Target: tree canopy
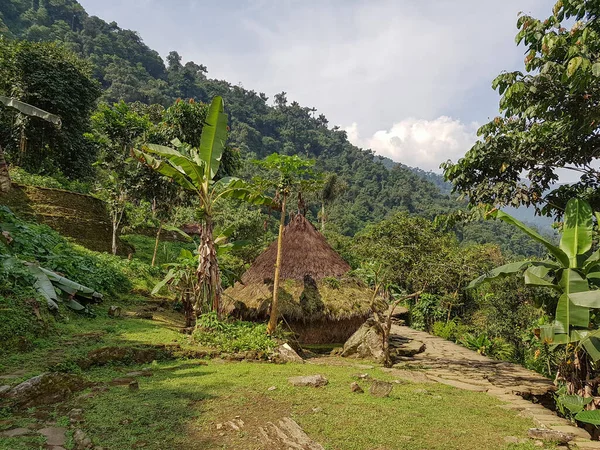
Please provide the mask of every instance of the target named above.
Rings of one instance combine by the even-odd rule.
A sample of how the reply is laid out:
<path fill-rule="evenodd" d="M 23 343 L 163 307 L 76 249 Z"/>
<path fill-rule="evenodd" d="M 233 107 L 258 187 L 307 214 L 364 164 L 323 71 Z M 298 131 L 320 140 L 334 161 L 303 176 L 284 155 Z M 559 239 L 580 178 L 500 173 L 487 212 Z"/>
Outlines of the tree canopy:
<path fill-rule="evenodd" d="M 449 162 L 444 165 L 446 178 L 454 183 L 454 190 L 467 196 L 472 206 L 481 203 L 500 205 L 533 205 L 540 214 L 560 216 L 568 199 L 574 196 L 587 199 L 596 209 L 600 206 L 600 173 L 597 167 L 597 159 L 600 155 L 598 112 L 600 96 L 600 32 L 599 9 L 596 1 L 562 0 L 557 2 L 548 18 L 540 20 L 524 14 L 518 18 L 516 42 L 525 46 L 526 52 L 523 71 L 506 72 L 499 75 L 491 85 L 500 93 L 500 115 L 480 128 L 478 132 L 480 139 L 466 155 L 455 164 Z M 567 169 L 579 175 L 579 182 L 559 186 L 559 169 Z"/>

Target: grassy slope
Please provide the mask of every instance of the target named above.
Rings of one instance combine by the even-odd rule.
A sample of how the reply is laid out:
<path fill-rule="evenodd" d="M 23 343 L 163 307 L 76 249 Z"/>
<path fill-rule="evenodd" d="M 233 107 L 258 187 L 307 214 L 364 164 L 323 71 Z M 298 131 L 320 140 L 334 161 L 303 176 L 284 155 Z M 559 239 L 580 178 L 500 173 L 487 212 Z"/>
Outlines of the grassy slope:
<path fill-rule="evenodd" d="M 48 413 L 60 424 L 68 425 L 66 414 L 72 407 L 83 407 L 85 420 L 82 427 L 97 444 L 109 449 L 127 449 L 142 445 L 147 449 L 261 448 L 257 436 L 259 426 L 285 416 L 293 417 L 309 435 L 329 449 L 528 449 L 530 444 L 505 446 L 504 436 L 524 437 L 532 423 L 515 412 L 499 408 L 500 402 L 485 394 L 462 391 L 438 384 L 423 385 L 408 383 L 396 385 L 390 398 L 374 398 L 367 394 L 352 394 L 348 388 L 355 374 L 366 370 L 355 366 L 282 365 L 254 363 L 229 363 L 216 360 L 200 366 L 197 361 L 177 361 L 152 365 L 154 376 L 140 379 L 140 391 L 134 392 L 118 385 L 88 398 L 77 398 L 48 409 L 30 409 L 20 416 L 10 416 L 5 410 L 0 419 L 0 430 L 35 421 L 35 415 Z M 137 343 L 169 343 L 175 341 L 188 346 L 187 337 L 175 331 L 181 318 L 174 313 L 156 313 L 153 321 L 131 318 L 111 319 L 106 316 L 108 304 L 98 307 L 98 317 L 92 320 L 71 315 L 69 321 L 58 325 L 61 336 L 31 353 L 13 355 L 2 360 L 4 374 L 25 368 L 24 377 L 42 372 L 49 364 L 75 358 L 94 348 L 106 345 L 129 345 Z M 331 384 L 320 389 L 290 387 L 287 382 L 289 376 L 320 373 L 329 378 Z M 91 368 L 82 375 L 94 381 L 107 382 L 136 367 Z M 0 449 L 20 449 L 28 441 L 37 448 L 38 437 L 25 439 L 0 438 Z M 217 430 L 215 426 L 239 416 L 247 424 L 241 432 Z M 391 377 L 376 368 L 368 371 L 374 378 L 391 381 Z M 136 301 L 122 306 L 131 310 L 142 305 Z M 277 386 L 276 390 L 268 391 L 269 386 Z"/>

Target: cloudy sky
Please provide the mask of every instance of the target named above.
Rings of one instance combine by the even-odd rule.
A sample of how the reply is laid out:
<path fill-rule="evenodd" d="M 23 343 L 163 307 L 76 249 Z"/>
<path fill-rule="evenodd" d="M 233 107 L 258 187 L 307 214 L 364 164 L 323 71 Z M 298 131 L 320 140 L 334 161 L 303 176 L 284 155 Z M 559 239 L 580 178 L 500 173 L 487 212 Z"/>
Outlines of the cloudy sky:
<path fill-rule="evenodd" d="M 271 99 L 277 92 L 286 91 L 288 100 L 316 108 L 327 116 L 331 124 L 344 128 L 353 143 L 408 165 L 439 172 L 439 164 L 448 159 L 457 160 L 473 144 L 477 127 L 498 114 L 498 95 L 490 87 L 492 79 L 503 70 L 523 69 L 523 50 L 514 44 L 517 14 L 521 11 L 542 17 L 549 15 L 555 0 L 244 0 L 205 1 L 201 0 L 79 0 L 89 13 L 139 32 L 144 41 L 163 56 L 176 49 L 185 61 L 192 60 L 208 67 L 210 77 L 221 78 L 267 94 Z"/>

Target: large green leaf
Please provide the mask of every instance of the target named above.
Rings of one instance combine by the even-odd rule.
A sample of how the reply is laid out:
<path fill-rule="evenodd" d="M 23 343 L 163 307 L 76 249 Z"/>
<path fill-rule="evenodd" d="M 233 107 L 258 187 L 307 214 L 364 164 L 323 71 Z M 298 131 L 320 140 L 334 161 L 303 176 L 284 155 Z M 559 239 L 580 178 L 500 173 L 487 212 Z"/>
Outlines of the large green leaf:
<path fill-rule="evenodd" d="M 549 287 L 560 290 L 560 287 L 553 282 L 553 280 L 549 280 L 548 278 L 552 269 L 548 267 L 540 266 L 529 266 L 524 272 L 524 280 L 526 285 L 540 286 Z"/>
<path fill-rule="evenodd" d="M 561 248 L 557 247 L 548 241 L 537 232 L 528 227 L 518 220 L 506 213 L 500 210 L 494 212 L 495 217 L 505 222 L 515 226 L 535 240 L 545 246 L 549 253 L 555 257 L 564 267 L 569 267 L 569 258 L 565 252 Z"/>
<path fill-rule="evenodd" d="M 227 138 L 227 116 L 224 112 L 224 106 L 223 99 L 219 96 L 215 96 L 211 103 L 202 132 L 199 150 L 199 156 L 205 165 L 204 170 L 204 175 L 207 180 L 213 180 L 219 168 Z"/>
<path fill-rule="evenodd" d="M 584 410 L 585 406 L 593 401 L 593 397 L 584 397 L 577 395 L 563 395 L 558 398 L 558 402 L 559 402 L 573 414 L 576 414 Z"/>
<path fill-rule="evenodd" d="M 173 180 L 186 189 L 193 191 L 197 191 L 196 187 L 187 177 L 182 171 L 174 167 L 170 164 L 162 160 L 155 158 L 149 154 L 133 148 L 134 155 L 154 170 L 163 175 Z"/>
<path fill-rule="evenodd" d="M 586 334 L 586 336 L 581 339 L 581 343 L 594 362 L 600 360 L 600 330 L 595 330 Z"/>
<path fill-rule="evenodd" d="M 563 293 L 559 299 L 556 309 L 555 317 L 557 332 L 570 333 L 570 327 L 578 327 L 587 328 L 589 325 L 589 309 L 573 304 L 569 297 L 573 293 L 589 291 L 587 280 L 582 277 L 578 272 L 572 269 L 564 270 L 559 283 L 563 290 Z"/>
<path fill-rule="evenodd" d="M 165 146 L 154 144 L 148 144 L 143 147 L 147 152 L 155 154 L 165 159 L 175 168 L 190 179 L 192 183 L 198 187 L 200 187 L 204 180 L 204 174 L 203 167 L 194 162 L 178 151 Z"/>
<path fill-rule="evenodd" d="M 45 273 L 41 270 L 39 266 L 30 263 L 26 263 L 26 266 L 32 274 L 36 279 L 34 287 L 40 295 L 46 299 L 49 309 L 54 310 L 58 310 L 58 298 L 54 287 L 52 283 Z"/>
<path fill-rule="evenodd" d="M 41 267 L 39 269 L 46 275 L 53 285 L 62 291 L 67 293 L 71 295 L 79 294 L 87 297 L 91 297 L 95 293 L 96 293 L 94 289 L 84 286 L 71 280 L 61 276 L 51 271 Z"/>
<path fill-rule="evenodd" d="M 589 410 L 585 411 L 580 411 L 575 417 L 576 420 L 585 423 L 591 424 L 596 426 L 600 426 L 600 410 Z"/>
<path fill-rule="evenodd" d="M 524 269 L 531 267 L 545 267 L 551 270 L 555 270 L 560 267 L 550 261 L 518 261 L 520 262 L 515 262 L 504 265 L 491 270 L 485 274 L 472 281 L 467 287 L 467 289 L 472 289 L 477 287 L 486 282 L 491 280 L 520 272 Z"/>
<path fill-rule="evenodd" d="M 570 293 L 568 296 L 572 303 L 578 306 L 589 308 L 600 308 L 600 290 L 595 290 L 591 291 L 587 291 L 575 293 Z"/>
<path fill-rule="evenodd" d="M 156 284 L 151 292 L 151 296 L 156 294 L 167 284 L 173 279 L 175 275 L 175 271 L 174 269 L 170 269 L 166 275 L 161 281 Z"/>
<path fill-rule="evenodd" d="M 578 256 L 583 255 L 591 249 L 592 243 L 593 212 L 589 204 L 583 200 L 577 199 L 570 199 L 567 204 L 564 217 L 564 221 L 562 237 L 560 243 L 560 249 L 569 257 L 569 267 L 578 267 Z"/>
<path fill-rule="evenodd" d="M 0 103 L 1 103 L 8 107 L 11 107 L 28 116 L 37 117 L 49 122 L 53 123 L 59 127 L 61 126 L 61 120 L 59 116 L 50 113 L 34 106 L 9 97 L 0 96 Z"/>

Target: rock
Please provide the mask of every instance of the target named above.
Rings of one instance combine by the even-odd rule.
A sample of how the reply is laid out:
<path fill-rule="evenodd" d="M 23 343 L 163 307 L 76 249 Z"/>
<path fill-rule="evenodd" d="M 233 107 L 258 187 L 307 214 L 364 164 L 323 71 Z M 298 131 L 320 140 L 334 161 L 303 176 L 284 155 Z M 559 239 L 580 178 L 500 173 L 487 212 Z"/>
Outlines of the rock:
<path fill-rule="evenodd" d="M 341 356 L 346 357 L 353 357 L 373 359 L 378 362 L 384 361 L 383 340 L 382 334 L 373 318 L 370 318 L 345 342 Z"/>
<path fill-rule="evenodd" d="M 67 415 L 70 419 L 71 423 L 75 423 L 84 421 L 83 416 L 83 409 L 74 408 L 69 411 Z"/>
<path fill-rule="evenodd" d="M 216 425 L 216 429 L 219 430 L 223 428 L 223 424 L 221 423 L 217 423 Z"/>
<path fill-rule="evenodd" d="M 108 316 L 111 317 L 120 317 L 122 313 L 121 307 L 117 306 L 110 306 L 108 310 Z"/>
<path fill-rule="evenodd" d="M 81 429 L 76 429 L 73 435 L 73 440 L 75 445 L 75 449 L 80 450 L 87 449 L 92 447 L 92 442 Z"/>
<path fill-rule="evenodd" d="M 46 437 L 46 444 L 50 446 L 64 446 L 66 441 L 65 432 L 67 431 L 66 428 L 58 427 L 49 427 L 38 430 L 38 433 Z"/>
<path fill-rule="evenodd" d="M 363 380 L 368 380 L 370 377 L 371 376 L 367 373 L 362 373 L 364 374 L 357 374 L 352 377 L 357 378 Z"/>
<path fill-rule="evenodd" d="M 285 343 L 276 349 L 277 354 L 277 358 L 276 358 L 278 362 L 289 363 L 304 363 L 304 361 L 289 344 Z"/>
<path fill-rule="evenodd" d="M 153 315 L 151 312 L 143 311 L 139 311 L 134 314 L 134 317 L 138 319 L 151 320 L 153 320 Z"/>
<path fill-rule="evenodd" d="M 134 380 L 135 381 L 131 381 L 128 386 L 129 386 L 129 390 L 130 390 L 134 391 L 139 390 L 139 384 L 138 382 Z"/>
<path fill-rule="evenodd" d="M 276 386 L 272 386 L 267 389 L 269 391 L 273 391 L 277 389 L 277 388 Z"/>
<path fill-rule="evenodd" d="M 552 441 L 563 444 L 569 442 L 575 438 L 574 434 L 549 429 L 537 428 L 532 428 L 528 430 L 528 435 L 530 438 L 545 441 Z"/>
<path fill-rule="evenodd" d="M 332 349 L 330 353 L 330 356 L 338 356 L 342 355 L 343 351 L 343 347 L 336 347 Z"/>
<path fill-rule="evenodd" d="M 266 448 L 279 448 L 309 450 L 324 450 L 324 447 L 311 439 L 301 428 L 296 422 L 291 419 L 286 417 L 281 419 L 276 424 L 268 421 L 266 426 L 259 429 L 261 439 Z"/>
<path fill-rule="evenodd" d="M 393 355 L 400 357 L 411 357 L 417 354 L 424 352 L 427 346 L 422 342 L 415 340 L 410 340 L 409 342 L 401 344 L 400 346 L 393 349 Z"/>
<path fill-rule="evenodd" d="M 84 389 L 89 385 L 80 377 L 75 375 L 63 373 L 44 373 L 23 382 L 8 391 L 4 396 L 10 400 L 15 406 L 24 407 L 29 407 L 50 404 L 63 401 L 73 393 Z"/>
<path fill-rule="evenodd" d="M 315 407 L 317 408 L 312 408 L 312 412 L 314 413 L 318 413 L 322 411 L 323 409 L 320 407 Z"/>
<path fill-rule="evenodd" d="M 120 377 L 112 380 L 111 383 L 113 385 L 128 385 L 134 381 L 135 381 L 135 379 L 130 377 Z"/>
<path fill-rule="evenodd" d="M 320 387 L 324 386 L 328 384 L 328 380 L 324 376 L 317 374 L 318 375 L 304 376 L 292 377 L 288 379 L 289 383 L 295 386 L 301 386 Z"/>
<path fill-rule="evenodd" d="M 358 393 L 364 393 L 364 391 L 357 382 L 352 382 L 350 386 L 351 392 Z"/>
<path fill-rule="evenodd" d="M 391 392 L 393 388 L 393 384 L 388 382 L 373 380 L 373 381 L 369 390 L 370 394 L 376 397 L 388 397 Z"/>
<path fill-rule="evenodd" d="M 1 397 L 8 392 L 11 388 L 11 386 L 9 385 L 4 385 L 0 386 L 0 397 Z"/>
<path fill-rule="evenodd" d="M 15 437 L 27 435 L 32 433 L 32 430 L 31 430 L 27 428 L 16 428 L 1 432 L 0 431 L 0 436 L 5 437 Z"/>

